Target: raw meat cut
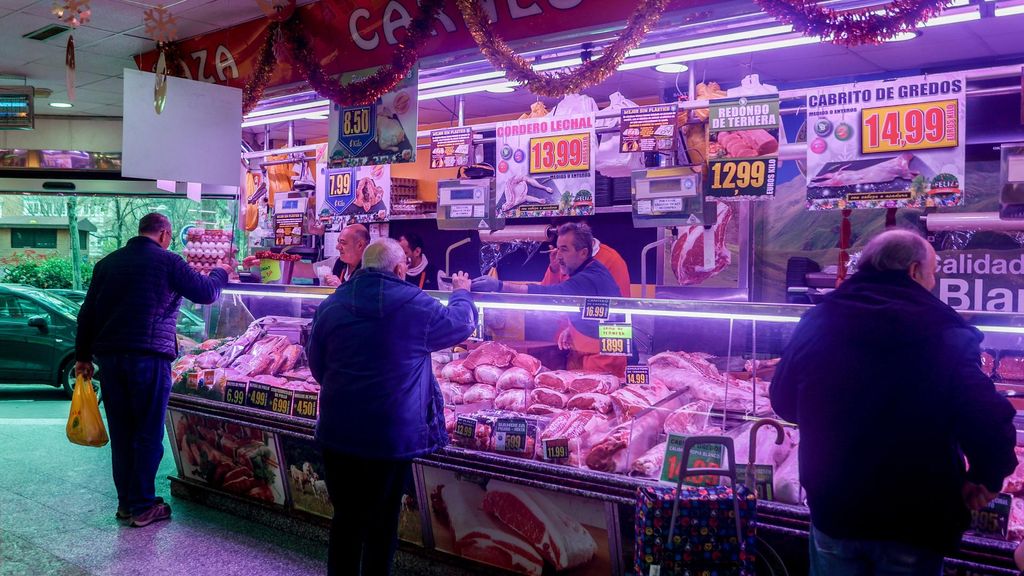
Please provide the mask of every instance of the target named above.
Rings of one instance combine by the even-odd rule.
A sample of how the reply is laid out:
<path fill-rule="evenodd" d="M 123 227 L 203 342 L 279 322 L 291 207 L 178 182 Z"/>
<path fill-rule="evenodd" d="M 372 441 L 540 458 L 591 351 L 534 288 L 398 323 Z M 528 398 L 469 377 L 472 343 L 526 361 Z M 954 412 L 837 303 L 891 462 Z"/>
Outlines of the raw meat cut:
<path fill-rule="evenodd" d="M 650 358 L 649 363 L 652 381 L 661 383 L 672 390 L 686 390 L 692 387 L 710 381 L 715 382 L 724 381 L 724 378 L 715 366 L 708 361 L 706 356 L 699 354 L 692 354 L 684 352 L 663 352 Z"/>
<path fill-rule="evenodd" d="M 799 463 L 798 450 L 792 450 L 789 456 L 775 472 L 773 486 L 775 499 L 780 502 L 791 504 L 803 504 L 806 499 L 799 481 Z"/>
<path fill-rule="evenodd" d="M 584 393 L 573 396 L 567 403 L 566 408 L 572 410 L 592 410 L 600 413 L 607 414 L 611 412 L 613 408 L 612 400 L 607 394 L 593 393 Z"/>
<path fill-rule="evenodd" d="M 699 284 L 720 272 L 731 263 L 731 254 L 725 242 L 727 227 L 733 216 L 733 209 L 721 201 L 717 205 L 717 220 L 706 233 L 704 225 L 680 226 L 678 238 L 672 247 L 672 255 L 671 260 L 672 268 L 680 285 L 690 285 Z M 705 242 L 712 238 L 714 256 L 712 261 L 705 262 Z"/>
<path fill-rule="evenodd" d="M 672 393 L 667 387 L 655 381 L 650 384 L 629 386 L 621 388 L 610 395 L 619 415 L 624 419 L 631 419 L 640 412 L 658 403 Z"/>
<path fill-rule="evenodd" d="M 665 420 L 663 427 L 665 434 L 693 435 L 702 431 L 707 427 L 709 417 L 709 413 L 711 409 L 711 403 L 706 401 L 697 401 L 686 405 L 671 413 Z"/>
<path fill-rule="evenodd" d="M 441 372 L 441 376 L 446 379 L 458 384 L 470 384 L 474 382 L 474 375 L 473 371 L 465 367 L 463 360 L 455 360 L 446 365 Z"/>
<path fill-rule="evenodd" d="M 607 394 L 617 390 L 620 386 L 619 379 L 615 376 L 608 374 L 585 374 L 574 379 L 569 384 L 570 391 L 578 394 L 588 392 L 593 392 Z"/>
<path fill-rule="evenodd" d="M 477 382 L 482 384 L 495 385 L 498 381 L 504 371 L 503 369 L 490 365 L 485 364 L 477 366 L 474 370 L 474 375 Z"/>
<path fill-rule="evenodd" d="M 607 435 L 596 442 L 590 450 L 586 458 L 586 464 L 590 469 L 605 472 L 624 473 L 629 470 L 631 452 L 634 459 L 647 452 L 656 441 L 661 431 L 661 424 L 657 418 L 642 418 L 621 424 L 610 431 Z"/>
<path fill-rule="evenodd" d="M 584 374 L 581 372 L 561 370 L 542 372 L 536 376 L 536 385 L 542 387 L 549 388 L 563 393 L 571 391 L 570 384 L 577 378 Z"/>
<path fill-rule="evenodd" d="M 761 156 L 774 153 L 778 151 L 779 143 L 776 137 L 766 130 L 762 129 L 756 129 L 752 130 L 747 130 L 739 132 L 742 138 L 751 146 L 756 149 L 758 155 Z"/>
<path fill-rule="evenodd" d="M 782 358 L 775 358 L 766 360 L 747 360 L 744 364 L 744 370 L 757 378 L 767 380 L 771 380 L 779 363 Z"/>
<path fill-rule="evenodd" d="M 449 382 L 442 382 L 439 385 L 446 405 L 459 405 L 464 403 L 464 398 L 462 389 L 459 386 Z"/>
<path fill-rule="evenodd" d="M 507 410 L 517 412 L 526 412 L 529 405 L 527 390 L 517 389 L 512 389 L 500 393 L 494 400 L 494 405 L 496 409 L 503 410 Z"/>
<path fill-rule="evenodd" d="M 456 549 L 460 556 L 518 573 L 535 576 L 540 576 L 543 569 L 543 559 L 531 545 L 510 531 L 502 527 L 483 511 L 482 506 L 484 491 L 472 484 L 464 483 L 457 486 L 440 486 L 440 497 L 443 502 L 449 521 Z"/>
<path fill-rule="evenodd" d="M 557 408 L 564 408 L 568 400 L 567 395 L 561 393 L 547 388 L 535 388 L 530 392 L 531 405 L 542 404 Z"/>
<path fill-rule="evenodd" d="M 995 363 L 995 359 L 991 353 L 987 352 L 982 352 L 981 357 L 981 366 L 983 371 L 987 376 L 992 377 L 994 373 Z"/>
<path fill-rule="evenodd" d="M 528 354 L 521 353 L 516 355 L 512 362 L 512 366 L 522 368 L 524 369 L 532 375 L 535 375 L 541 371 L 542 367 L 540 360 L 533 356 Z"/>
<path fill-rule="evenodd" d="M 471 352 L 466 358 L 463 365 L 470 370 L 475 370 L 478 366 L 486 364 L 502 368 L 506 368 L 510 366 L 516 354 L 515 350 L 503 344 L 491 341 L 483 344 Z"/>
<path fill-rule="evenodd" d="M 1018 463 L 1014 471 L 1004 482 L 1003 492 L 1013 494 L 1021 494 L 1024 490 L 1024 448 L 1018 446 L 1014 448 Z"/>
<path fill-rule="evenodd" d="M 288 381 L 284 378 L 265 374 L 256 376 L 250 381 L 275 387 L 283 387 Z"/>
<path fill-rule="evenodd" d="M 596 554 L 597 545 L 593 538 L 581 524 L 561 510 L 544 495 L 534 490 L 527 490 L 509 483 L 491 480 L 483 498 L 482 509 L 531 544 L 556 571 L 567 570 L 590 562 Z"/>
<path fill-rule="evenodd" d="M 302 347 L 298 345 L 290 345 L 283 351 L 284 361 L 279 371 L 275 371 L 275 374 L 289 371 L 298 365 L 301 359 L 303 351 Z"/>
<path fill-rule="evenodd" d="M 222 360 L 221 355 L 213 351 L 208 351 L 196 356 L 195 362 L 198 367 L 205 369 L 213 369 L 217 367 Z"/>
<path fill-rule="evenodd" d="M 557 439 L 564 438 L 569 440 L 569 455 L 568 464 L 578 466 L 585 461 L 586 455 L 595 440 L 609 429 L 609 421 L 605 416 L 593 411 L 566 411 L 554 418 L 541 435 L 541 440 Z"/>
<path fill-rule="evenodd" d="M 725 148 L 730 158 L 745 158 L 758 156 L 756 149 L 745 139 L 737 132 L 718 132 L 717 139 L 718 144 Z"/>
<path fill-rule="evenodd" d="M 1015 496 L 1011 503 L 1011 508 L 1008 526 L 1008 540 L 1018 542 L 1024 539 L 1024 500 Z"/>
<path fill-rule="evenodd" d="M 513 367 L 506 370 L 497 381 L 496 387 L 500 391 L 514 389 L 529 389 L 533 387 L 534 379 L 531 373 L 525 369 L 518 367 Z"/>
<path fill-rule="evenodd" d="M 842 165 L 835 170 L 825 174 L 820 174 L 809 182 L 807 187 L 839 187 L 866 184 L 886 183 L 899 178 L 907 180 L 912 180 L 920 173 L 909 168 L 910 163 L 915 158 L 913 154 L 905 152 L 887 160 L 862 169 L 848 170 L 849 164 Z"/>
<path fill-rule="evenodd" d="M 650 478 L 655 478 L 660 476 L 664 460 L 664 452 L 668 442 L 663 442 L 654 446 L 638 458 L 634 460 L 630 467 L 630 475 L 639 477 Z"/>
<path fill-rule="evenodd" d="M 477 384 L 472 386 L 464 393 L 463 398 L 465 404 L 474 404 L 483 402 L 488 403 L 492 403 L 497 395 L 495 387 L 490 385 L 482 384 Z"/>
<path fill-rule="evenodd" d="M 997 371 L 1001 380 L 1010 380 L 1019 381 L 1024 380 L 1024 356 L 1011 356 L 1004 353 L 999 359 Z"/>
<path fill-rule="evenodd" d="M 757 439 L 756 464 L 772 465 L 778 469 L 785 461 L 793 450 L 794 444 L 792 430 L 787 430 L 781 445 L 775 444 L 776 432 L 774 428 L 768 427 L 762 427 L 759 431 Z M 728 432 L 728 436 L 734 439 L 735 458 L 738 466 L 749 463 L 750 431 L 754 425 L 751 421 L 735 429 Z"/>
<path fill-rule="evenodd" d="M 564 409 L 554 407 L 544 404 L 532 403 L 527 410 L 527 414 L 542 416 L 555 416 L 564 412 Z"/>

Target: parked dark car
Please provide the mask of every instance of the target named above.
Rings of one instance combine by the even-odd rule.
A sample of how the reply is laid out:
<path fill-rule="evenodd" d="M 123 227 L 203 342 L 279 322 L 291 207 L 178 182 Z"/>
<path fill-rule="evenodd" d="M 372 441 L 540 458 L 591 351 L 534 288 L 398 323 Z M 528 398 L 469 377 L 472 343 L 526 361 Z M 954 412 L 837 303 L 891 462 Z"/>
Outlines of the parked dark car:
<path fill-rule="evenodd" d="M 42 383 L 63 388 L 70 396 L 74 386 L 74 357 L 78 306 L 63 297 L 51 294 L 44 290 L 22 285 L 0 284 L 0 383 Z"/>
<path fill-rule="evenodd" d="M 198 342 L 202 342 L 205 338 L 205 323 L 202 317 L 186 307 L 191 303 L 183 302 L 179 312 L 177 324 L 177 334 Z M 86 292 L 77 290 L 67 289 L 47 289 L 48 293 L 55 294 L 72 302 L 79 308 L 84 301 L 86 296 Z"/>

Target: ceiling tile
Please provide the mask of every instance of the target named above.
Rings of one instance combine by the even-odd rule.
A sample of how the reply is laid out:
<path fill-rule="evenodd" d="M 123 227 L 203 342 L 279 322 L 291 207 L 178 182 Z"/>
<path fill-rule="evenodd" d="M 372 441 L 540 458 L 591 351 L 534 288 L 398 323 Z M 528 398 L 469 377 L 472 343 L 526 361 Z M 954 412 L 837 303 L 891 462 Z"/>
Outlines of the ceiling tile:
<path fill-rule="evenodd" d="M 83 49 L 91 52 L 109 56 L 122 57 L 130 57 L 151 50 L 155 48 L 155 44 L 152 40 L 132 35 L 122 34 L 108 37 L 108 38 L 99 42 L 82 46 Z"/>
<path fill-rule="evenodd" d="M 123 78 L 117 77 L 108 77 L 89 84 L 83 84 L 81 87 L 94 91 L 119 95 L 123 93 Z"/>
<path fill-rule="evenodd" d="M 66 71 L 64 65 L 56 66 L 50 66 L 37 63 L 18 66 L 7 70 L 9 73 L 22 74 L 26 76 L 29 84 L 37 84 L 33 81 L 44 81 L 59 82 L 62 86 L 66 77 Z M 103 76 L 83 71 L 76 71 L 75 76 L 76 86 L 85 85 L 103 79 Z"/>
<path fill-rule="evenodd" d="M 122 2 L 113 0 L 90 0 L 92 16 L 88 26 L 116 33 L 124 32 L 143 25 L 144 8 L 133 3 Z M 158 3 L 154 1 L 154 5 Z"/>
<path fill-rule="evenodd" d="M 0 9 L 2 9 L 14 11 L 23 9 L 38 3 L 40 4 L 45 3 L 45 0 L 0 0 Z"/>

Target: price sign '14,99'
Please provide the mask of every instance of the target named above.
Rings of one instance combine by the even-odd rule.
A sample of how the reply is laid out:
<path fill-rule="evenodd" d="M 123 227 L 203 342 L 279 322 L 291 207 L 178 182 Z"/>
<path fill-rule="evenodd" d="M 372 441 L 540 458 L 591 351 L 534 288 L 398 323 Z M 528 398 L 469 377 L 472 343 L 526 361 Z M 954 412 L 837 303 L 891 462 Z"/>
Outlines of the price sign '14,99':
<path fill-rule="evenodd" d="M 589 170 L 591 153 L 590 146 L 590 135 L 585 133 L 536 138 L 530 139 L 530 152 L 529 173 L 536 174 L 566 172 Z"/>
<path fill-rule="evenodd" d="M 942 148 L 950 148 L 958 146 L 958 100 L 944 100 L 895 106 L 865 109 L 862 114 L 862 150 L 863 154 Z"/>

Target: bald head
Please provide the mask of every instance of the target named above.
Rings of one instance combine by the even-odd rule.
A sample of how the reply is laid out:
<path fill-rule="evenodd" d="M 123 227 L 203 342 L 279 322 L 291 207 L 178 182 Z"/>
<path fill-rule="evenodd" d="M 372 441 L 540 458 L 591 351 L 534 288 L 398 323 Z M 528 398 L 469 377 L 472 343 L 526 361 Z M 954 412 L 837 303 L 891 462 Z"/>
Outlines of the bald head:
<path fill-rule="evenodd" d="M 858 263 L 859 269 L 882 272 L 889 271 L 897 271 L 906 272 L 914 280 L 929 290 L 934 289 L 935 281 L 936 255 L 934 250 L 926 240 L 914 231 L 902 229 L 886 231 L 874 237 L 862 251 Z"/>
<path fill-rule="evenodd" d="M 370 241 L 370 237 L 368 229 L 363 224 L 357 224 L 345 227 L 339 236 L 337 247 L 341 261 L 345 262 L 349 267 L 353 268 L 359 265 L 365 249 Z"/>
<path fill-rule="evenodd" d="M 159 213 L 154 212 L 145 215 L 140 220 L 138 230 L 139 235 L 147 237 L 155 241 L 165 249 L 169 248 L 171 242 L 173 238 L 172 227 L 168 218 L 164 215 Z"/>

